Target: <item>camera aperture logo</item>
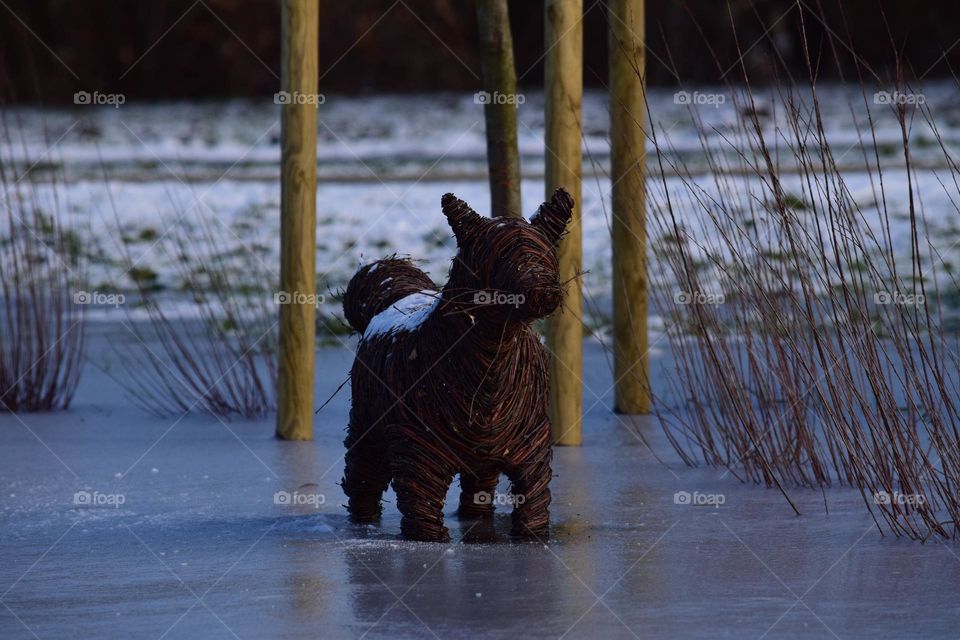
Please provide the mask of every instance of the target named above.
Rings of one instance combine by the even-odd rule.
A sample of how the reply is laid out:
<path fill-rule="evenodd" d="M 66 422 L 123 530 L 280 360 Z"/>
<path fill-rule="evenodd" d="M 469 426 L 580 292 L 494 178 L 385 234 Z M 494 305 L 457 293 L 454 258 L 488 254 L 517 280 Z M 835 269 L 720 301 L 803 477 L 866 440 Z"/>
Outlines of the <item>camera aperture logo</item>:
<path fill-rule="evenodd" d="M 126 502 L 125 494 L 120 494 L 102 493 L 98 491 L 89 491 L 83 490 L 75 492 L 73 499 L 73 504 L 77 506 L 88 507 L 111 507 L 118 508 Z"/>
<path fill-rule="evenodd" d="M 722 93 L 712 93 L 696 91 L 692 92 L 682 90 L 675 93 L 673 97 L 674 104 L 683 105 L 706 106 L 712 106 L 717 109 L 726 102 L 726 95 Z"/>
<path fill-rule="evenodd" d="M 473 501 L 475 505 L 519 506 L 526 502 L 525 496 L 521 494 L 504 494 L 497 492 L 485 492 L 481 491 L 474 494 Z"/>
<path fill-rule="evenodd" d="M 909 93 L 896 90 L 892 92 L 884 91 L 879 91 L 874 94 L 874 103 L 880 105 L 914 106 L 920 106 L 926 104 L 926 98 L 924 94 L 920 93 Z"/>
<path fill-rule="evenodd" d="M 481 105 L 511 105 L 518 106 L 524 104 L 526 99 L 524 94 L 509 94 L 496 91 L 492 93 L 485 91 L 481 91 L 474 94 L 474 103 Z"/>
<path fill-rule="evenodd" d="M 318 108 L 321 105 L 325 103 L 325 95 L 320 93 L 314 94 L 301 93 L 297 91 L 292 92 L 282 91 L 274 93 L 274 104 L 281 105 L 311 105 Z"/>
<path fill-rule="evenodd" d="M 922 494 L 905 494 L 898 491 L 890 492 L 884 491 L 874 492 L 873 500 L 876 505 L 907 505 L 917 507 L 924 505 L 926 502 L 926 497 Z"/>
<path fill-rule="evenodd" d="M 105 293 L 96 291 L 92 292 L 82 291 L 78 291 L 73 294 L 73 303 L 79 305 L 110 306 L 117 308 L 125 304 L 125 296 L 121 293 Z"/>
<path fill-rule="evenodd" d="M 74 104 L 79 105 L 111 106 L 118 108 L 125 103 L 126 99 L 124 94 L 120 93 L 115 94 L 109 93 L 79 91 L 74 94 L 73 99 Z"/>
<path fill-rule="evenodd" d="M 925 296 L 921 293 L 906 293 L 898 291 L 892 292 L 882 291 L 874 294 L 874 303 L 878 305 L 892 305 L 918 307 L 923 307 L 925 303 Z"/>
<path fill-rule="evenodd" d="M 525 295 L 521 294 L 504 293 L 499 291 L 476 291 L 473 298 L 473 303 L 477 305 L 508 305 L 518 309 L 525 301 Z"/>
<path fill-rule="evenodd" d="M 274 292 L 274 303 L 278 305 L 306 305 L 313 306 L 318 309 L 325 301 L 325 296 L 322 294 L 310 294 L 297 291 L 291 292 L 284 291 Z"/>
<path fill-rule="evenodd" d="M 699 291 L 679 291 L 674 294 L 674 302 L 681 305 L 720 305 L 725 303 L 725 294 L 721 293 L 711 293 Z"/>
<path fill-rule="evenodd" d="M 726 503 L 725 494 L 715 493 L 702 493 L 698 491 L 691 492 L 685 491 L 679 491 L 674 494 L 674 503 L 678 505 L 691 506 L 710 506 L 717 508 Z"/>
<path fill-rule="evenodd" d="M 274 504 L 282 506 L 306 506 L 317 508 L 326 503 L 325 495 L 320 493 L 308 493 L 297 491 L 290 492 L 284 491 L 276 491 L 273 498 Z"/>

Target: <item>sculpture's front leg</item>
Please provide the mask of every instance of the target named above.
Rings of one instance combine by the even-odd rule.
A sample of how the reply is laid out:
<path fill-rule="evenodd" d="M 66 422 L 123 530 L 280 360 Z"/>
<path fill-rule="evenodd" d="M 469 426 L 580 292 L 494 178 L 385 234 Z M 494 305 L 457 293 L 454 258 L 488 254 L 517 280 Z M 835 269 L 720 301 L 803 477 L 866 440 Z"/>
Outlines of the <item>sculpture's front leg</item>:
<path fill-rule="evenodd" d="M 536 443 L 528 456 L 507 468 L 506 472 L 512 483 L 511 491 L 514 501 L 512 535 L 546 542 L 549 535 L 549 506 L 551 499 L 549 484 L 552 478 L 551 462 L 552 456 L 549 422 L 545 418 L 539 430 Z"/>
<path fill-rule="evenodd" d="M 461 493 L 458 511 L 459 516 L 465 518 L 474 518 L 491 516 L 494 511 L 494 498 L 500 475 L 499 469 L 494 465 L 479 465 L 474 468 L 460 470 Z"/>
<path fill-rule="evenodd" d="M 423 541 L 446 542 L 450 540 L 448 530 L 444 525 L 443 508 L 447 491 L 452 482 L 456 467 L 442 452 L 442 443 L 427 441 L 416 429 L 395 425 L 390 427 L 390 458 L 394 489 L 397 496 L 397 505 L 402 515 L 401 524 L 402 535 L 407 539 Z"/>

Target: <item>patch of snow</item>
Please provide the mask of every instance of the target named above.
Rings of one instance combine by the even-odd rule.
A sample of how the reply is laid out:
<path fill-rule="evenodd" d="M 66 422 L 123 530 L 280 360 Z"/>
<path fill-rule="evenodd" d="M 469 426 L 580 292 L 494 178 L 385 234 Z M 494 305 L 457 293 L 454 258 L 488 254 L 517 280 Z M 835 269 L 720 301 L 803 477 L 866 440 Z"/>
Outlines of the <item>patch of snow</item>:
<path fill-rule="evenodd" d="M 372 318 L 363 335 L 363 340 L 382 335 L 400 332 L 410 332 L 415 330 L 423 324 L 437 306 L 440 298 L 438 292 L 430 290 L 422 290 L 421 292 L 409 294 Z"/>
<path fill-rule="evenodd" d="M 263 281 L 278 278 L 280 197 L 275 171 L 279 151 L 275 104 L 264 100 L 191 103 L 126 104 L 120 115 L 114 108 L 86 111 L 92 126 L 82 133 L 76 124 L 76 109 L 11 108 L 11 119 L 20 129 L 13 143 L 0 142 L 0 158 L 17 157 L 64 167 L 66 181 L 25 180 L 19 185 L 43 211 L 57 212 L 85 255 L 84 276 L 90 292 L 127 295 L 126 307 L 90 305 L 83 312 L 92 324 L 149 319 L 146 307 L 134 303 L 138 290 L 124 267 L 128 253 L 162 288 L 163 314 L 172 319 L 205 319 L 188 285 L 196 280 L 205 288 L 204 264 L 222 264 L 244 299 L 245 313 L 263 313 L 260 296 Z M 413 255 L 439 283 L 446 275 L 455 249 L 439 205 L 439 194 L 453 191 L 483 215 L 490 211 L 481 109 L 467 93 L 442 95 L 349 97 L 328 96 L 319 146 L 320 170 L 338 178 L 318 184 L 318 237 L 316 261 L 325 291 L 345 287 L 363 260 L 398 253 Z M 675 104 L 675 88 L 650 90 L 652 121 L 671 123 L 662 144 L 689 165 L 692 176 L 650 180 L 651 271 L 657 270 L 656 255 L 668 230 L 659 225 L 668 195 L 679 220 L 697 236 L 691 259 L 706 259 L 703 249 L 718 247 L 717 231 L 703 206 L 721 197 L 760 225 L 770 188 L 751 174 L 714 181 L 703 158 L 701 137 L 724 158 L 737 158 L 730 144 L 744 144 L 735 125 L 744 118 L 729 94 L 723 104 L 696 110 L 703 122 L 693 122 L 687 105 Z M 902 167 L 885 170 L 886 198 L 878 205 L 873 177 L 853 163 L 861 133 L 852 113 L 862 120 L 860 87 L 836 85 L 818 89 L 828 138 L 837 150 L 851 148 L 843 180 L 872 230 L 882 229 L 888 208 L 896 253 L 910 255 L 908 174 Z M 918 123 L 909 134 L 917 143 L 914 151 L 928 164 L 917 168 L 914 191 L 930 226 L 929 237 L 945 263 L 959 264 L 956 193 L 929 125 Z M 612 307 L 611 290 L 610 198 L 602 180 L 585 179 L 583 186 L 583 285 L 591 325 L 608 326 Z M 592 91 L 584 99 L 584 137 L 594 173 L 603 174 L 608 156 L 609 104 L 604 92 Z M 527 126 L 520 128 L 520 147 L 531 176 L 542 169 L 543 94 L 530 94 L 518 113 Z M 960 105 L 952 82 L 925 85 L 926 103 L 934 107 L 944 142 L 954 149 L 960 142 Z M 879 108 L 873 114 L 884 163 L 897 167 L 899 127 L 892 109 Z M 767 142 L 779 141 L 774 129 L 785 124 L 783 111 L 770 108 L 776 97 L 756 92 Z M 520 185 L 527 214 L 543 201 L 543 180 L 528 176 Z M 784 173 L 782 183 L 790 195 L 810 202 L 803 176 Z M 318 310 L 324 318 L 342 315 L 339 298 L 328 296 Z M 378 175 L 405 185 L 401 192 L 369 177 L 365 163 L 375 160 Z M 216 242 L 189 239 L 204 236 L 211 229 Z M 435 166 L 437 180 L 421 180 Z M 214 296 L 206 301 L 223 317 Z M 728 94 L 726 89 L 697 88 L 701 91 Z M 49 144 L 63 135 L 54 152 Z"/>
<path fill-rule="evenodd" d="M 22 132 L 23 141 L 0 142 L 0 153 L 31 162 L 47 158 L 51 139 L 57 140 L 55 157 L 75 166 L 87 164 L 86 176 L 98 176 L 101 163 L 127 166 L 140 173 L 151 170 L 167 173 L 166 164 L 180 170 L 185 164 L 216 164 L 213 180 L 229 167 L 234 173 L 250 172 L 250 165 L 275 168 L 280 156 L 277 108 L 271 99 L 191 102 L 126 103 L 122 109 L 84 109 L 85 127 L 76 127 L 77 108 L 38 109 L 32 105 L 10 107 L 9 116 Z M 328 94 L 317 149 L 320 172 L 367 174 L 366 163 L 399 158 L 404 162 L 392 163 L 397 171 L 416 165 L 409 179 L 414 180 L 443 157 L 445 167 L 479 171 L 486 167 L 483 110 L 470 92 L 455 94 L 374 95 L 359 97 Z M 687 87 L 688 91 L 723 95 L 719 104 L 697 106 L 676 101 L 676 87 L 650 89 L 647 95 L 651 120 L 669 128 L 671 146 L 682 152 L 700 152 L 702 138 L 718 149 L 741 134 L 735 125 L 748 117 L 744 111 L 751 101 L 741 92 L 730 92 L 726 87 Z M 859 85 L 822 84 L 817 89 L 827 135 L 832 143 L 844 148 L 860 143 L 864 97 Z M 587 90 L 583 99 L 584 147 L 594 157 L 608 155 L 609 99 L 603 90 Z M 544 93 L 531 91 L 517 113 L 524 126 L 519 129 L 518 146 L 522 155 L 539 160 L 543 157 Z M 953 81 L 932 81 L 912 89 L 923 93 L 926 103 L 939 114 L 953 115 L 958 109 Z M 754 89 L 754 99 L 766 135 L 786 119 L 774 87 Z M 880 144 L 897 143 L 901 136 L 894 109 L 889 106 L 872 108 L 873 126 Z M 955 117 L 942 122 L 941 132 L 954 140 L 958 134 Z M 797 90 L 798 99 L 810 104 L 810 90 Z M 918 126 L 909 132 L 918 138 L 931 135 Z M 275 181 L 275 171 L 261 174 Z M 776 136 L 770 136 L 771 143 L 781 142 Z"/>

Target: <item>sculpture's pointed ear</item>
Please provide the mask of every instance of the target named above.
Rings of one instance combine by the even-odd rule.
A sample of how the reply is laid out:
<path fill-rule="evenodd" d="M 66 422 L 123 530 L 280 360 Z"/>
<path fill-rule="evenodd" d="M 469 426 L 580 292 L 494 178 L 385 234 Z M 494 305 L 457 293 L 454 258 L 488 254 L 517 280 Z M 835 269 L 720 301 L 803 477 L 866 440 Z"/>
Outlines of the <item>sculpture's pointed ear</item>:
<path fill-rule="evenodd" d="M 574 201 L 570 194 L 560 187 L 554 193 L 550 201 L 543 204 L 531 220 L 531 224 L 541 230 L 555 247 L 562 236 L 567 224 L 571 221 L 574 205 Z"/>
<path fill-rule="evenodd" d="M 468 204 L 451 193 L 448 193 L 442 196 L 441 203 L 443 212 L 459 243 L 466 239 L 470 230 L 476 228 L 484 219 L 472 209 Z"/>

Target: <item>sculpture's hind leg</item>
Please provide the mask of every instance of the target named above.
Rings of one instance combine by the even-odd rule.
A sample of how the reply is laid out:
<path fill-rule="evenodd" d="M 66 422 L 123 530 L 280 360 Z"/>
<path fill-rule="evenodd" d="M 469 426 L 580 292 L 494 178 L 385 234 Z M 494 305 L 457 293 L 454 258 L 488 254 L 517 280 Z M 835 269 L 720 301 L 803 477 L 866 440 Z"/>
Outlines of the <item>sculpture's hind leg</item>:
<path fill-rule="evenodd" d="M 348 498 L 348 509 L 352 521 L 360 523 L 369 523 L 378 521 L 382 512 L 381 499 L 391 480 L 391 475 L 386 444 L 382 431 L 377 428 L 371 429 L 360 427 L 351 414 L 351 423 L 345 443 L 347 450 L 345 457 L 345 469 L 342 484 L 343 489 Z"/>
<path fill-rule="evenodd" d="M 411 540 L 442 542 L 449 541 L 449 531 L 444 525 L 443 508 L 447 491 L 452 481 L 456 467 L 440 450 L 444 446 L 438 442 L 435 447 L 423 441 L 415 430 L 398 426 L 391 428 L 390 458 L 393 475 L 393 486 L 397 496 L 397 506 L 401 513 L 401 532 L 404 537 Z"/>
<path fill-rule="evenodd" d="M 500 474 L 499 470 L 494 464 L 470 469 L 460 469 L 460 476 L 461 492 L 458 511 L 458 516 L 466 518 L 473 518 L 489 516 L 493 514 L 495 493 Z"/>
<path fill-rule="evenodd" d="M 546 542 L 549 535 L 549 506 L 551 498 L 549 484 L 552 474 L 551 467 L 552 451 L 548 439 L 544 446 L 538 447 L 531 456 L 514 466 L 509 467 L 506 472 L 512 483 L 511 491 L 514 501 L 512 535 Z"/>

